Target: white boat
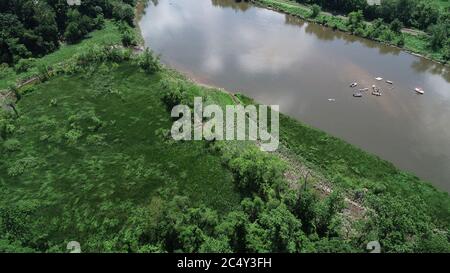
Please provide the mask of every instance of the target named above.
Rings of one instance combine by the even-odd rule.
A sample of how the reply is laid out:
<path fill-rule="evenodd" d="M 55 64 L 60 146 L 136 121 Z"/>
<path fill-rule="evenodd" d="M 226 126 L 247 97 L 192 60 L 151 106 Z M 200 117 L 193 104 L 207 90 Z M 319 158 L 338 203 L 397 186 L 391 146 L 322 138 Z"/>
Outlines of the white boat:
<path fill-rule="evenodd" d="M 358 92 L 356 93 L 355 94 L 354 92 L 353 97 L 359 98 L 362 97 L 362 93 Z"/>
<path fill-rule="evenodd" d="M 385 82 L 392 85 L 394 83 L 392 81 L 388 80 Z"/>
<path fill-rule="evenodd" d="M 357 82 L 353 82 L 355 83 L 351 83 L 350 86 L 352 88 L 356 87 L 358 84 Z"/>
<path fill-rule="evenodd" d="M 424 94 L 424 90 L 423 90 L 420 88 L 416 88 L 414 89 L 416 93 L 423 95 Z"/>
<path fill-rule="evenodd" d="M 381 77 L 376 77 L 378 78 L 374 78 L 378 81 L 380 81 L 384 79 Z"/>
<path fill-rule="evenodd" d="M 372 95 L 377 96 L 382 96 L 382 93 L 379 91 L 374 91 L 373 90 Z"/>
<path fill-rule="evenodd" d="M 369 88 L 363 88 L 358 90 L 361 92 L 364 92 L 369 90 Z"/>

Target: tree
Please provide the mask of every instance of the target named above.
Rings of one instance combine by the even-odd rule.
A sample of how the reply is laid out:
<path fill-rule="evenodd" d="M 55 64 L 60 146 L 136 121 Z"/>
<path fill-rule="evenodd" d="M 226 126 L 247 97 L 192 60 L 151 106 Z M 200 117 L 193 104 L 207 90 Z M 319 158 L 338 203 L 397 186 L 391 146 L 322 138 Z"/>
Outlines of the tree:
<path fill-rule="evenodd" d="M 417 4 L 417 0 L 396 0 L 396 7 L 394 11 L 393 9 L 393 13 L 395 17 L 393 21 L 397 20 L 401 23 L 410 26 L 412 25 L 412 15 L 413 13 L 416 9 Z"/>
<path fill-rule="evenodd" d="M 348 16 L 348 25 L 350 26 L 350 30 L 353 32 L 358 29 L 360 28 L 364 28 L 364 21 L 363 23 L 364 18 L 363 14 L 361 10 L 358 11 L 349 13 Z"/>
<path fill-rule="evenodd" d="M 77 10 L 73 9 L 68 11 L 67 17 L 68 17 L 67 23 L 68 22 L 66 30 L 64 34 L 66 40 L 70 43 L 75 43 L 79 41 L 94 28 L 95 22 L 89 16 L 83 15 Z"/>
<path fill-rule="evenodd" d="M 430 41 L 430 45 L 432 49 L 437 50 L 443 47 L 446 40 L 448 36 L 448 32 L 449 30 L 444 26 L 446 25 L 438 24 L 437 25 L 433 25 L 430 29 L 431 40 Z"/>
<path fill-rule="evenodd" d="M 403 47 L 405 44 L 405 37 L 402 33 L 399 37 L 399 39 L 398 39 L 396 44 L 397 44 L 398 47 Z"/>
<path fill-rule="evenodd" d="M 47 0 L 43 1 L 27 0 L 22 0 L 18 1 L 2 1 L 0 5 L 0 63 L 16 64 L 21 58 L 40 57 L 57 49 L 62 38 L 71 43 L 77 42 L 84 38 L 86 34 L 96 28 L 102 27 L 105 18 L 114 18 L 119 21 L 123 21 L 132 25 L 134 18 L 134 0 L 118 0 L 110 1 L 88 0 L 83 0 L 82 5 L 76 7 L 67 5 L 67 0 Z"/>
<path fill-rule="evenodd" d="M 311 17 L 314 18 L 315 18 L 319 15 L 321 11 L 321 7 L 319 5 L 315 4 L 312 7 L 312 13 Z"/>
<path fill-rule="evenodd" d="M 256 149 L 248 149 L 236 157 L 231 160 L 229 164 L 232 171 L 235 175 L 238 186 L 244 195 L 250 195 L 255 193 L 264 198 L 267 198 L 270 191 L 270 189 L 277 189 L 282 183 L 284 167 L 283 163 L 279 159 L 261 152 L 260 150 L 255 148 Z"/>
<path fill-rule="evenodd" d="M 21 73 L 26 72 L 30 69 L 35 66 L 36 60 L 33 58 L 29 58 L 25 59 L 20 59 L 17 64 L 16 64 L 14 68 L 16 72 Z"/>
<path fill-rule="evenodd" d="M 400 198 L 391 194 L 385 194 L 380 196 L 369 195 L 367 201 L 373 210 L 369 212 L 368 220 L 361 232 L 364 241 L 369 241 L 375 238 L 379 241 L 383 248 L 383 252 L 415 252 L 425 248 L 425 242 L 433 237 L 432 233 L 437 230 L 427 211 L 427 206 L 424 201 L 418 196 L 413 196 L 406 198 Z M 437 241 L 429 244 L 437 245 L 439 238 L 433 238 Z"/>
<path fill-rule="evenodd" d="M 149 49 L 147 48 L 140 56 L 138 60 L 138 65 L 146 72 L 151 74 L 156 72 L 160 70 L 160 65 L 159 58 L 155 56 L 153 52 Z"/>
<path fill-rule="evenodd" d="M 119 21 L 123 21 L 127 23 L 131 26 L 134 26 L 134 16 L 135 16 L 133 7 L 127 4 L 118 1 L 114 1 L 113 4 L 112 17 L 117 20 Z"/>
<path fill-rule="evenodd" d="M 444 60 L 449 61 L 450 59 L 450 38 L 448 38 L 443 48 L 443 56 Z"/>
<path fill-rule="evenodd" d="M 290 252 L 288 253 L 300 252 L 304 241 L 307 240 L 301 229 L 302 224 L 287 208 L 282 202 L 277 205 L 273 204 L 268 204 L 266 208 L 258 217 L 257 221 L 249 225 L 247 237 L 248 248 L 250 252 Z"/>
<path fill-rule="evenodd" d="M 56 16 L 53 10 L 48 4 L 43 1 L 37 1 L 34 7 L 34 16 L 32 17 L 33 23 L 37 27 L 32 28 L 33 36 L 37 36 L 37 40 L 33 38 L 32 44 L 27 44 L 28 49 L 29 48 L 38 55 L 44 55 L 49 53 L 57 49 L 59 45 L 58 40 L 58 29 L 57 24 L 55 20 Z"/>
<path fill-rule="evenodd" d="M 302 221 L 302 228 L 305 233 L 310 234 L 315 233 L 315 220 L 317 216 L 316 207 L 318 204 L 318 198 L 312 189 L 306 188 L 300 190 L 296 199 L 293 204 L 292 209 L 295 216 Z"/>
<path fill-rule="evenodd" d="M 248 230 L 248 226 L 250 222 L 247 214 L 242 211 L 238 210 L 229 213 L 222 221 L 218 226 L 216 230 L 217 234 L 221 234 L 225 236 L 228 240 L 228 244 L 234 252 L 242 253 L 247 251 L 247 245 L 246 238 Z"/>
<path fill-rule="evenodd" d="M 337 218 L 337 214 L 342 211 L 345 206 L 343 197 L 340 193 L 335 191 L 317 205 L 316 210 L 317 215 L 315 221 L 316 228 L 318 236 L 336 236 L 338 231 L 336 228 L 339 223 L 339 219 Z"/>
<path fill-rule="evenodd" d="M 131 31 L 126 31 L 121 34 L 121 41 L 123 46 L 127 47 L 131 46 L 136 45 L 136 43 L 134 35 Z"/>
<path fill-rule="evenodd" d="M 204 240 L 204 241 L 200 247 L 199 252 L 202 253 L 232 253 L 232 251 L 228 243 L 228 238 L 224 237 L 226 236 L 221 236 L 217 238 L 213 238 L 209 236 L 207 236 Z"/>
<path fill-rule="evenodd" d="M 390 25 L 390 29 L 394 32 L 397 33 L 401 33 L 402 27 L 403 29 L 403 23 L 398 19 L 396 19 L 392 21 Z"/>
<path fill-rule="evenodd" d="M 429 2 L 423 1 L 421 1 L 417 3 L 416 7 L 410 16 L 411 16 L 412 20 L 412 24 L 420 29 L 426 30 L 429 26 L 436 24 L 439 18 L 439 8 L 437 7 L 433 4 Z"/>

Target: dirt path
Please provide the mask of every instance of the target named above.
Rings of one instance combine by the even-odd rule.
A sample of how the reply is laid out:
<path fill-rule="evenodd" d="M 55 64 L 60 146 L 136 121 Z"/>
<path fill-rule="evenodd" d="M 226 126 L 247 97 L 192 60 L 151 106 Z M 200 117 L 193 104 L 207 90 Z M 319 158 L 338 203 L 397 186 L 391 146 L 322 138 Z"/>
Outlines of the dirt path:
<path fill-rule="evenodd" d="M 299 160 L 298 157 L 282 144 L 280 144 L 279 148 L 276 152 L 272 153 L 283 161 L 288 164 L 288 169 L 285 173 L 285 177 L 292 189 L 299 189 L 306 180 L 306 185 L 311 185 L 322 194 L 328 196 L 333 192 L 332 183 L 321 174 L 308 167 Z M 354 218 L 362 218 L 367 209 L 364 206 L 353 200 L 345 196 L 344 200 L 347 206 L 344 212 Z M 313 179 L 314 179 L 315 183 L 307 183 Z"/>
<path fill-rule="evenodd" d="M 300 161 L 297 155 L 293 154 L 290 150 L 281 143 L 280 143 L 278 149 L 274 152 L 269 152 L 273 155 L 285 162 L 288 168 L 284 174 L 284 176 L 291 189 L 298 190 L 306 180 L 307 185 L 313 186 L 322 196 L 329 196 L 333 191 L 332 186 L 332 182 L 330 181 L 324 176 L 318 172 L 310 168 Z M 346 206 L 343 213 L 348 222 L 349 221 L 363 218 L 368 209 L 361 204 L 351 199 L 347 195 L 344 199 Z M 231 97 L 236 104 L 241 104 L 238 98 L 230 92 L 223 90 L 225 92 Z M 256 144 L 260 147 L 261 143 L 257 140 Z M 310 180 L 314 180 L 313 184 Z"/>

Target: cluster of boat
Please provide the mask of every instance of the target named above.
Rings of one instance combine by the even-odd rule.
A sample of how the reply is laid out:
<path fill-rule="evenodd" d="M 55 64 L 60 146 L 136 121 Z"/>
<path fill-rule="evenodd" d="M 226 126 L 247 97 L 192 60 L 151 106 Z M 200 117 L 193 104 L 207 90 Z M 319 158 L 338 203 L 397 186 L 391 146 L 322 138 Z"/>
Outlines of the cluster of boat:
<path fill-rule="evenodd" d="M 375 85 L 372 85 L 372 92 L 371 94 L 375 96 L 382 96 L 382 90 Z M 358 89 L 358 91 L 353 94 L 353 97 L 358 97 L 358 98 L 363 96 L 363 93 L 369 91 L 369 88 L 361 88 L 363 89 Z M 418 94 L 422 95 L 425 93 L 423 89 L 417 87 L 413 90 Z M 358 86 L 358 83 L 356 82 L 352 83 L 350 85 L 351 88 L 354 88 Z M 392 81 L 388 80 L 386 80 L 386 83 L 391 85 L 395 84 Z M 382 81 L 384 79 L 380 77 L 376 77 L 378 78 L 374 78 L 378 81 Z"/>

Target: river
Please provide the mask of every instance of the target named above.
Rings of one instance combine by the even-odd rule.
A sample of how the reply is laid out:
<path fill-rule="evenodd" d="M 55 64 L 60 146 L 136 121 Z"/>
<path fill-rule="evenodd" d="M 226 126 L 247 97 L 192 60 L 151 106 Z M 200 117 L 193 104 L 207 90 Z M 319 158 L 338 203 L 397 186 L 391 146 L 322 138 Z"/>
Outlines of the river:
<path fill-rule="evenodd" d="M 264 104 L 280 104 L 280 111 L 314 127 L 318 128 L 391 162 L 401 169 L 409 171 L 431 183 L 440 189 L 450 192 L 450 71 L 446 67 L 396 49 L 291 17 L 280 13 L 231 0 L 155 0 L 150 2 L 140 22 L 141 30 L 147 45 L 160 55 L 163 62 L 183 72 L 201 83 L 209 84 L 245 94 Z M 355 91 L 348 86 L 353 82 L 359 82 L 358 88 L 369 87 L 375 84 L 383 90 L 382 97 L 376 97 L 367 92 L 359 99 L 352 96 Z M 415 86 L 425 89 L 424 96 L 414 93 Z M 386 84 L 384 80 L 394 81 L 393 85 Z M 376 81 L 375 77 L 383 77 L 384 81 Z"/>

